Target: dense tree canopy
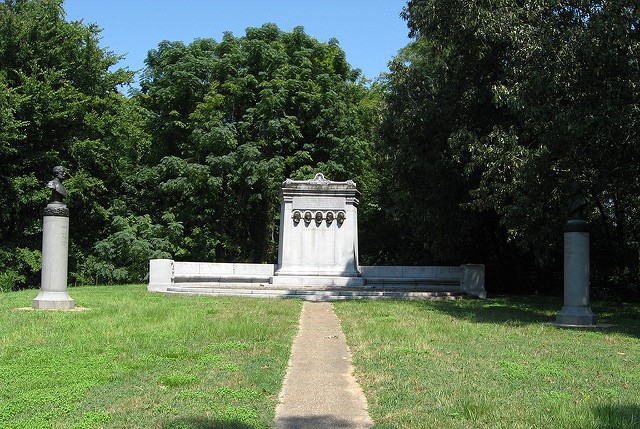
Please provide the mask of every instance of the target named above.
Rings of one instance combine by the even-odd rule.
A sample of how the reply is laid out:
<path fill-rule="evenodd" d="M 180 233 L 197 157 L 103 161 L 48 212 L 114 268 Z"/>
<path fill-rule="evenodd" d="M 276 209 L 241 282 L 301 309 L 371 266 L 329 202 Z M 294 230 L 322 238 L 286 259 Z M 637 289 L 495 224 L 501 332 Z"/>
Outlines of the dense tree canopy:
<path fill-rule="evenodd" d="M 487 264 L 489 288 L 520 292 L 561 291 L 562 234 L 569 188 L 577 181 L 587 195 L 592 235 L 593 283 L 597 292 L 640 293 L 640 108 L 640 3 L 575 0 L 497 1 L 409 0 L 403 14 L 414 40 L 391 61 L 390 73 L 373 83 L 364 81 L 348 63 L 337 41 L 319 42 L 299 27 L 286 33 L 273 24 L 248 29 L 242 37 L 227 32 L 220 41 L 204 38 L 192 42 L 164 41 L 149 52 L 139 88 L 122 94 L 134 75 L 114 67 L 120 57 L 99 46 L 100 31 L 95 25 L 66 21 L 61 0 L 0 0 L 0 5 L 0 197 L 5 204 L 0 214 L 0 290 L 37 286 L 40 266 L 41 210 L 49 198 L 45 186 L 54 165 L 63 165 L 70 174 L 66 182 L 72 216 L 70 268 L 72 283 L 143 281 L 149 258 L 166 257 L 189 260 L 275 262 L 280 184 L 287 178 L 311 178 L 319 170 L 333 180 L 354 179 L 363 193 L 360 215 L 361 263 L 452 264 L 475 262 Z"/>
<path fill-rule="evenodd" d="M 227 33 L 219 43 L 211 39 L 199 39 L 186 46 L 181 42 L 163 42 L 149 53 L 140 91 L 134 98 L 152 114 L 150 129 L 154 143 L 144 180 L 153 180 L 158 186 L 148 196 L 146 207 L 155 206 L 155 214 L 170 213 L 184 224 L 186 239 L 182 248 L 183 256 L 194 259 L 236 260 L 262 262 L 274 261 L 277 241 L 280 184 L 288 177 L 307 178 L 319 170 L 334 180 L 354 179 L 366 185 L 372 148 L 370 124 L 375 111 L 368 101 L 368 93 L 356 70 L 351 69 L 336 41 L 322 43 L 304 33 L 300 26 L 287 34 L 271 23 L 259 28 L 250 28 L 242 38 Z"/>
<path fill-rule="evenodd" d="M 281 182 L 288 177 L 303 178 L 322 170 L 332 180 L 356 179 L 365 188 L 375 181 L 370 167 L 376 100 L 348 63 L 336 40 L 324 44 L 305 34 L 301 26 L 286 34 L 272 24 L 249 29 L 243 38 L 227 33 L 221 42 L 203 38 L 188 44 L 165 41 L 149 53 L 140 88 L 128 98 L 118 89 L 132 81 L 132 73 L 122 70 L 110 71 L 120 58 L 100 47 L 98 27 L 65 20 L 61 0 L 7 0 L 0 3 L 0 155 L 4 169 L 0 196 L 11 203 L 0 214 L 2 237 L 0 261 L 6 269 L 0 276 L 1 289 L 36 285 L 40 261 L 41 211 L 49 196 L 44 186 L 54 165 L 62 164 L 69 172 L 67 202 L 73 214 L 70 275 L 75 282 L 144 280 L 148 258 L 169 257 L 211 260 L 275 261 L 279 208 L 278 195 Z"/>
<path fill-rule="evenodd" d="M 0 264 L 4 267 L 0 277 L 0 288 L 4 289 L 38 283 L 37 277 L 40 261 L 41 211 L 49 196 L 43 183 L 51 179 L 53 165 L 62 165 L 71 173 L 66 183 L 69 193 L 68 204 L 74 212 L 74 226 L 72 230 L 71 256 L 73 269 L 81 257 L 101 234 L 108 219 L 113 194 L 118 192 L 122 177 L 132 170 L 137 155 L 148 142 L 140 125 L 138 108 L 118 91 L 118 86 L 131 82 L 132 74 L 122 70 L 110 72 L 109 68 L 118 62 L 118 57 L 99 47 L 99 30 L 96 26 L 65 21 L 60 0 L 8 0 L 0 3 L 0 133 L 0 163 L 3 168 L 0 191 L 3 208 L 0 212 Z"/>
<path fill-rule="evenodd" d="M 395 60 L 389 80 L 388 114 L 382 128 L 397 179 L 406 186 L 405 206 L 419 213 L 431 255 L 447 255 L 441 249 L 455 245 L 450 255 L 459 257 L 470 249 L 464 237 L 476 239 L 485 234 L 484 250 L 477 257 L 499 256 L 503 264 L 511 259 L 504 255 L 521 256 L 526 265 L 520 267 L 532 281 L 537 273 L 549 273 L 561 263 L 561 238 L 569 186 L 575 181 L 580 182 L 590 202 L 589 220 L 594 224 L 594 267 L 599 284 L 638 284 L 638 215 L 640 142 L 637 131 L 639 123 L 639 6 L 637 2 L 553 1 L 522 2 L 518 1 L 479 2 L 411 0 L 404 13 L 416 41 Z M 458 224 L 462 237 L 439 233 L 455 228 Z M 498 240 L 495 247 L 485 231 Z M 414 177 L 427 178 L 417 183 Z"/>

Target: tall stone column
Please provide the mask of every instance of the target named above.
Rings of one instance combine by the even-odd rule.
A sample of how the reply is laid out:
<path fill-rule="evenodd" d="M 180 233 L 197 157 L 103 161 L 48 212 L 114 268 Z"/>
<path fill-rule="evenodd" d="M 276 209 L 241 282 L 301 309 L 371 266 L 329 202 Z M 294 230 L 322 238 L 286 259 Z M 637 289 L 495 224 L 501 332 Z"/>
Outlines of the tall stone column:
<path fill-rule="evenodd" d="M 589 226 L 585 220 L 584 213 L 586 202 L 579 184 L 573 183 L 571 191 L 571 196 L 568 209 L 569 213 L 568 220 L 565 225 L 564 240 L 564 305 L 561 311 L 556 315 L 556 324 L 563 326 L 591 326 L 596 324 L 596 316 L 590 308 L 589 289 L 590 267 L 590 247 Z"/>
<path fill-rule="evenodd" d="M 62 199 L 66 196 L 66 190 L 60 181 L 64 176 L 64 169 L 57 167 L 53 170 L 56 177 L 46 185 L 52 189 L 52 200 L 44 210 L 43 215 L 42 269 L 41 276 L 41 289 L 38 295 L 32 302 L 32 309 L 71 309 L 75 306 L 74 301 L 69 295 L 67 291 L 68 256 L 69 220 L 69 211 Z"/>
<path fill-rule="evenodd" d="M 564 239 L 564 305 L 561 311 L 556 317 L 556 323 L 560 325 L 577 326 L 588 326 L 596 324 L 596 316 L 590 308 L 589 289 L 590 263 L 590 240 L 587 221 L 581 220 L 569 220 L 565 226 Z"/>

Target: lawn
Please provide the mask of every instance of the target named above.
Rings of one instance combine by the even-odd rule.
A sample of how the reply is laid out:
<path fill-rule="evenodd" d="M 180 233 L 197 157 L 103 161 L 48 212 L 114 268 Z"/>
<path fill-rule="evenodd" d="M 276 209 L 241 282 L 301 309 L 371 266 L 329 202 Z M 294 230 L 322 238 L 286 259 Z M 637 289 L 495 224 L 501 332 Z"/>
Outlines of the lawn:
<path fill-rule="evenodd" d="M 0 428 L 194 428 L 267 428 L 271 426 L 294 335 L 297 330 L 301 302 L 296 300 L 264 300 L 245 298 L 180 296 L 148 293 L 143 285 L 72 288 L 70 294 L 79 306 L 90 308 L 85 311 L 62 312 L 17 310 L 18 307 L 29 307 L 37 290 L 0 294 Z"/>
<path fill-rule="evenodd" d="M 85 311 L 64 312 L 17 310 L 29 306 L 37 290 L 0 294 L 0 428 L 132 428 L 190 429 L 221 428 L 254 429 L 271 427 L 302 303 L 296 300 L 182 296 L 148 293 L 141 285 L 72 288 L 70 294 Z M 603 321 L 618 326 L 601 330 L 569 330 L 546 326 L 563 305 L 559 299 L 536 297 L 502 297 L 485 300 L 439 301 L 348 301 L 334 304 L 353 355 L 357 378 L 367 396 L 376 428 L 496 428 L 637 429 L 640 425 L 640 305 L 594 304 L 593 309 Z"/>
<path fill-rule="evenodd" d="M 603 321 L 618 325 L 610 329 L 596 330 L 560 329 L 546 325 L 562 307 L 562 300 L 537 297 L 501 297 L 484 301 L 478 300 L 421 302 L 417 301 L 353 301 L 336 303 L 335 307 L 353 356 L 356 375 L 369 401 L 369 411 L 378 428 L 463 428 L 636 429 L 640 427 L 640 305 L 594 305 L 593 309 Z"/>

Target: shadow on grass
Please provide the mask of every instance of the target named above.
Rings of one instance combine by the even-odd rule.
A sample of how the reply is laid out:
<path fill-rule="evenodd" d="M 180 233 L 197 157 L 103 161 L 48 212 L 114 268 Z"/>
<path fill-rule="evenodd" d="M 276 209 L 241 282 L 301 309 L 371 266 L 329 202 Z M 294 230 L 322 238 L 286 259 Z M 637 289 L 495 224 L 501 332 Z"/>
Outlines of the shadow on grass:
<path fill-rule="evenodd" d="M 330 416 L 321 416 L 308 416 L 310 417 L 296 416 L 283 418 L 278 421 L 276 425 L 278 429 L 309 429 L 320 428 L 324 429 L 329 428 L 336 429 L 353 427 L 353 422 L 345 419 L 341 419 Z M 163 429 L 254 429 L 257 427 L 234 420 L 213 420 L 206 418 L 179 418 L 169 422 L 162 426 Z"/>
<path fill-rule="evenodd" d="M 254 429 L 257 427 L 234 420 L 220 420 L 216 419 L 214 420 L 202 417 L 203 418 L 197 418 L 179 418 L 166 423 L 162 427 L 162 429 Z"/>
<path fill-rule="evenodd" d="M 628 404 L 616 405 L 596 406 L 592 411 L 598 428 L 632 429 L 640 428 L 640 406 Z"/>
<path fill-rule="evenodd" d="M 624 334 L 640 338 L 640 304 L 636 303 L 608 302 L 597 302 L 592 304 L 592 309 L 597 316 L 600 323 L 607 323 L 615 325 L 610 329 L 610 331 Z"/>
<path fill-rule="evenodd" d="M 348 420 L 336 418 L 332 416 L 324 415 L 320 415 L 318 416 L 295 416 L 282 418 L 277 423 L 276 427 L 279 429 L 316 429 L 333 428 L 337 429 L 354 427 L 354 423 Z"/>
<path fill-rule="evenodd" d="M 413 305 L 432 311 L 437 311 L 458 319 L 476 323 L 510 324 L 516 326 L 554 322 L 556 314 L 563 308 L 563 299 L 556 297 L 528 296 L 498 296 L 484 300 L 439 301 L 430 302 L 412 301 Z M 598 318 L 598 323 L 611 324 L 615 326 L 602 330 L 597 328 L 593 330 L 607 332 L 616 332 L 635 337 L 640 338 L 640 304 L 636 304 L 609 302 L 597 302 L 590 305 Z"/>
<path fill-rule="evenodd" d="M 500 296 L 484 300 L 471 299 L 452 301 L 437 301 L 429 302 L 413 301 L 414 305 L 433 311 L 437 311 L 458 319 L 476 323 L 487 323 L 521 325 L 534 324 L 550 322 L 554 320 L 553 312 L 561 310 L 562 302 L 559 298 L 517 296 L 513 297 Z"/>

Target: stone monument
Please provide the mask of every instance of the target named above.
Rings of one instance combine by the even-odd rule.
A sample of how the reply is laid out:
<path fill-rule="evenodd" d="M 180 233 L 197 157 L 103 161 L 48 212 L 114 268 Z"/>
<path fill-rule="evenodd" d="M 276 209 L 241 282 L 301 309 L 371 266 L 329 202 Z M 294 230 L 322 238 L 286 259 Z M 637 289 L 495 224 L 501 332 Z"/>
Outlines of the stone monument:
<path fill-rule="evenodd" d="M 65 175 L 64 167 L 57 166 L 53 168 L 54 178 L 46 184 L 52 191 L 51 201 L 43 211 L 43 233 L 42 256 L 41 290 L 32 303 L 33 309 L 74 309 L 74 301 L 67 292 L 68 250 L 69 218 L 69 211 L 64 202 L 67 192 L 62 182 Z"/>
<path fill-rule="evenodd" d="M 589 289 L 590 263 L 589 238 L 589 226 L 584 217 L 584 210 L 587 203 L 579 184 L 573 183 L 568 206 L 568 219 L 565 225 L 564 240 L 564 305 L 561 311 L 556 316 L 556 325 L 565 326 L 591 326 L 596 325 L 596 316 L 590 308 Z"/>
<path fill-rule="evenodd" d="M 319 172 L 314 179 L 300 181 L 288 179 L 283 183 L 281 193 L 281 211 L 278 259 L 278 268 L 272 280 L 273 284 L 313 284 L 327 286 L 355 286 L 363 284 L 358 268 L 357 211 L 359 194 L 353 181 L 337 182 L 328 180 Z"/>
<path fill-rule="evenodd" d="M 328 180 L 319 172 L 312 180 L 287 180 L 282 183 L 278 260 L 277 264 L 224 263 L 175 261 L 171 259 L 151 259 L 149 266 L 149 291 L 160 292 L 234 295 L 261 297 L 297 298 L 318 300 L 363 298 L 382 299 L 419 299 L 427 294 L 439 293 L 449 296 L 452 292 L 486 298 L 484 265 L 468 264 L 457 266 L 360 266 L 358 262 L 358 207 L 360 194 L 352 180 L 341 182 Z"/>

